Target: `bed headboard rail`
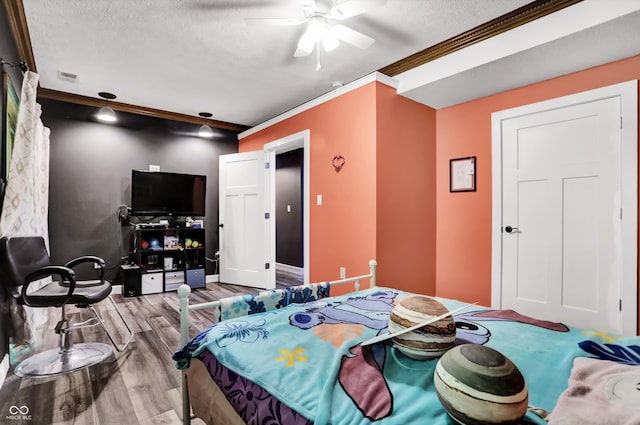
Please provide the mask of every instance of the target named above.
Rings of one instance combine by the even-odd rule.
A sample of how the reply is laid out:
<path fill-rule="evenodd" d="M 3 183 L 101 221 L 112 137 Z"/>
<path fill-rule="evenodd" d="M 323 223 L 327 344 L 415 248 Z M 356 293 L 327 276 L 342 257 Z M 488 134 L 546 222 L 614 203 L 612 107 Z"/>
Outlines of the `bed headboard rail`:
<path fill-rule="evenodd" d="M 369 279 L 370 286 L 368 287 L 372 288 L 376 286 L 376 272 L 377 262 L 374 260 L 370 260 L 369 264 L 370 270 L 369 274 L 342 279 L 329 282 L 331 286 L 339 285 L 344 284 L 353 283 L 356 291 L 360 290 L 360 281 Z"/>
<path fill-rule="evenodd" d="M 194 304 L 189 305 L 189 296 L 192 290 L 188 285 L 184 284 L 178 288 L 178 294 L 180 302 L 180 324 L 181 344 L 184 345 L 189 341 L 189 312 L 207 309 L 217 309 L 221 304 L 222 300 L 218 300 L 204 303 Z M 351 277 L 328 282 L 330 286 L 353 283 L 355 290 L 359 291 L 362 281 L 369 281 L 369 287 L 376 287 L 376 276 L 377 262 L 374 260 L 369 260 L 369 274 Z M 220 317 L 215 317 L 216 320 L 220 320 Z M 300 285 L 304 287 L 309 285 Z"/>

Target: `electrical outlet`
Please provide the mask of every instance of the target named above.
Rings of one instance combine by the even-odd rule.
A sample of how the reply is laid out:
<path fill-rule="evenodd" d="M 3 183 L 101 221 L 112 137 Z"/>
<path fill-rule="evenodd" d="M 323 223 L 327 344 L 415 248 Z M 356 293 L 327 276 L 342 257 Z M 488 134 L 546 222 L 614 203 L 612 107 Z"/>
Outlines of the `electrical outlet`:
<path fill-rule="evenodd" d="M 340 279 L 345 279 L 346 277 L 346 268 L 344 267 L 340 267 Z"/>
<path fill-rule="evenodd" d="M 160 165 L 149 165 L 149 171 L 155 172 L 159 172 L 160 170 Z"/>

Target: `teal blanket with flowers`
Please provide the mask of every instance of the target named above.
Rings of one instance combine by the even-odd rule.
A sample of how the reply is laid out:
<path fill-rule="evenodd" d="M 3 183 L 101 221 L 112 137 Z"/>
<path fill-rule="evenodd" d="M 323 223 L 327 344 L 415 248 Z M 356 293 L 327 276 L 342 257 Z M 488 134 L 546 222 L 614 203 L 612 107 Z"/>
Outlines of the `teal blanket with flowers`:
<path fill-rule="evenodd" d="M 411 294 L 396 290 L 378 287 L 346 295 L 327 298 L 300 304 L 292 303 L 280 308 L 221 322 L 200 333 L 173 356 L 178 368 L 188 367 L 191 358 L 210 351 L 221 365 L 261 387 L 282 403 L 316 424 L 415 424 L 448 425 L 452 423 L 438 400 L 433 383 L 433 374 L 437 360 L 418 361 L 407 358 L 387 342 L 364 347 L 358 344 L 386 331 L 389 314 L 399 300 Z M 560 395 L 566 389 L 574 358 L 581 357 L 611 360 L 623 364 L 640 365 L 640 338 L 611 335 L 602 332 L 573 328 L 520 315 L 512 310 L 495 310 L 474 306 L 454 316 L 457 328 L 456 344 L 471 343 L 484 344 L 497 350 L 512 360 L 522 373 L 529 389 L 529 404 L 547 411 L 552 411 Z M 466 305 L 458 301 L 436 298 L 451 310 Z M 527 423 L 545 424 L 544 420 L 531 411 L 524 418 Z"/>

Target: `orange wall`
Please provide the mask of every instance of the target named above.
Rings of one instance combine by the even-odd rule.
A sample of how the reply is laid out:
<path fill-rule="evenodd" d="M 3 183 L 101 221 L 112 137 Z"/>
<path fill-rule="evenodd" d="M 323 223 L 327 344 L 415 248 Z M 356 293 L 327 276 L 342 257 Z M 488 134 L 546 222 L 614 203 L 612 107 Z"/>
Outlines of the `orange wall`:
<path fill-rule="evenodd" d="M 368 273 L 368 259 L 378 260 L 378 285 L 435 295 L 435 167 L 435 110 L 396 95 L 394 89 L 379 83 L 370 83 L 240 140 L 239 147 L 240 152 L 262 149 L 264 144 L 306 129 L 310 129 L 310 197 L 310 281 L 339 278 L 339 267 L 347 267 L 347 276 Z M 333 156 L 339 153 L 345 157 L 346 163 L 340 172 L 336 173 L 331 164 Z M 323 194 L 323 206 L 316 206 L 316 194 Z"/>
<path fill-rule="evenodd" d="M 365 273 L 368 259 L 375 258 L 379 261 L 379 284 L 417 292 L 491 305 L 491 113 L 553 98 L 640 78 L 640 55 L 630 58 L 436 111 L 396 95 L 391 88 L 379 83 L 372 83 L 274 125 L 240 141 L 240 152 L 261 149 L 264 144 L 306 129 L 311 129 L 311 252 L 310 277 L 312 281 L 337 278 L 339 267 L 347 267 L 347 275 Z M 477 156 L 476 192 L 449 193 L 449 158 Z M 331 166 L 331 157 L 340 152 L 346 159 L 346 166 L 337 174 Z M 315 206 L 316 194 L 323 194 L 324 206 Z"/>
<path fill-rule="evenodd" d="M 436 152 L 435 125 L 435 110 L 398 95 L 395 89 L 378 83 L 376 128 L 377 127 L 377 258 L 380 264 L 378 276 L 380 284 L 416 293 L 435 295 L 436 286 L 435 273 L 436 206 L 434 201 L 436 190 L 435 156 Z"/>
<path fill-rule="evenodd" d="M 346 267 L 347 275 L 368 274 L 368 260 L 376 258 L 376 195 L 375 190 L 376 172 L 375 125 L 375 84 L 368 85 L 310 109 L 240 140 L 239 151 L 243 152 L 262 149 L 264 144 L 306 129 L 310 129 L 310 259 L 309 272 L 311 281 L 339 279 L 339 267 Z M 332 158 L 338 154 L 343 155 L 347 162 L 338 174 L 332 166 Z M 323 206 L 316 205 L 316 197 L 320 193 L 323 198 Z"/>
<path fill-rule="evenodd" d="M 436 255 L 436 294 L 443 297 L 454 298 L 469 302 L 476 301 L 484 305 L 490 305 L 491 277 L 491 113 L 502 110 L 640 78 L 640 55 L 491 96 L 436 111 L 437 222 Z M 477 191 L 473 193 L 449 193 L 449 158 L 477 155 Z M 640 318 L 637 325 L 640 331 Z"/>

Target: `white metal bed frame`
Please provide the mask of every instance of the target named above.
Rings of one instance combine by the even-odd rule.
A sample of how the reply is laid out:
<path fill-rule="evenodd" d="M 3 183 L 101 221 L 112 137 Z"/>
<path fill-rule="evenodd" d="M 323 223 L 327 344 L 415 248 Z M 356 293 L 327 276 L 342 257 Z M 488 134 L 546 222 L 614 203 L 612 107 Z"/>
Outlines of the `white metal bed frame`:
<path fill-rule="evenodd" d="M 180 324 L 181 346 L 186 345 L 189 340 L 189 312 L 207 309 L 211 309 L 220 306 L 221 300 L 214 301 L 196 304 L 189 304 L 189 298 L 191 291 L 190 286 L 184 284 L 179 287 L 177 291 L 180 301 Z M 360 290 L 360 280 L 369 280 L 369 287 L 372 288 L 376 286 L 376 276 L 377 262 L 374 260 L 369 260 L 369 273 L 367 274 L 328 282 L 331 286 L 353 283 L 356 292 Z M 192 417 L 191 417 L 186 370 L 182 370 L 182 395 L 183 425 L 190 425 Z"/>

